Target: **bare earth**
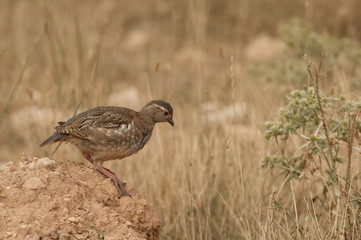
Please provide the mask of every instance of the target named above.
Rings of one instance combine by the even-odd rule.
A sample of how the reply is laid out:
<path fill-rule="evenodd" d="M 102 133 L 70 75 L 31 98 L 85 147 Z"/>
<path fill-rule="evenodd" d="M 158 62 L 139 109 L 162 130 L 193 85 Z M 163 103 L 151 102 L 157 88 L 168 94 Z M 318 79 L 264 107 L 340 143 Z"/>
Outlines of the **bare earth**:
<path fill-rule="evenodd" d="M 114 239 L 159 239 L 161 224 L 159 215 L 154 208 L 144 197 L 127 184 L 126 189 L 134 198 L 124 197 L 118 199 L 118 194 L 111 180 L 107 179 L 95 170 L 80 163 L 68 162 L 57 163 L 47 158 L 33 158 L 23 157 L 19 164 L 9 163 L 6 168 L 0 171 L 0 239 Z"/>

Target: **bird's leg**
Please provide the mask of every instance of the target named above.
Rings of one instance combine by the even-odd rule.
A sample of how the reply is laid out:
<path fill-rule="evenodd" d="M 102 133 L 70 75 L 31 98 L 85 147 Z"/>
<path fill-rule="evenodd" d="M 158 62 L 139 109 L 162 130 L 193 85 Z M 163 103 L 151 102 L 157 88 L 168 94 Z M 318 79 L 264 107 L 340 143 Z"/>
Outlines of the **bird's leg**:
<path fill-rule="evenodd" d="M 119 179 L 113 172 L 106 168 L 102 166 L 99 166 L 96 162 L 88 153 L 84 152 L 82 152 L 83 156 L 91 163 L 92 163 L 95 168 L 100 172 L 106 176 L 112 179 L 113 182 L 118 192 L 121 196 L 127 196 L 132 197 L 126 190 L 124 187 L 125 185 L 125 183 L 121 182 Z"/>

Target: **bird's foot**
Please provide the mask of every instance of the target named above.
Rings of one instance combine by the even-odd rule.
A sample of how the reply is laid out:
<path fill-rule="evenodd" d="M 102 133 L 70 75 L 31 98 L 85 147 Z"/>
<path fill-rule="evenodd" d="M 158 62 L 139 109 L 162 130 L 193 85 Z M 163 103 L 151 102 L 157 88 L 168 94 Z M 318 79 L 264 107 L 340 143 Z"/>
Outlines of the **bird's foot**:
<path fill-rule="evenodd" d="M 98 165 L 92 158 L 89 153 L 82 152 L 84 157 L 90 162 L 92 163 L 97 170 L 106 176 L 112 179 L 113 182 L 120 196 L 127 196 L 132 198 L 132 196 L 126 191 L 125 186 L 127 184 L 119 180 L 119 178 L 110 170 L 104 167 Z"/>
<path fill-rule="evenodd" d="M 103 167 L 100 168 L 102 168 L 113 176 L 112 178 L 110 175 L 110 177 L 113 181 L 114 184 L 117 189 L 117 190 L 121 196 L 126 196 L 133 197 L 126 191 L 125 187 L 126 183 L 119 180 L 119 179 L 112 171 L 107 168 Z"/>
<path fill-rule="evenodd" d="M 119 179 L 113 172 L 106 168 L 99 166 L 95 164 L 96 169 L 108 177 L 111 178 L 117 190 L 120 195 L 120 197 L 123 196 L 133 197 L 126 191 L 125 187 L 126 183 L 123 182 L 119 180 Z"/>
<path fill-rule="evenodd" d="M 114 184 L 118 192 L 121 196 L 127 196 L 132 198 L 132 196 L 126 191 L 125 186 L 127 184 L 121 181 L 116 177 L 117 178 L 112 178 Z"/>

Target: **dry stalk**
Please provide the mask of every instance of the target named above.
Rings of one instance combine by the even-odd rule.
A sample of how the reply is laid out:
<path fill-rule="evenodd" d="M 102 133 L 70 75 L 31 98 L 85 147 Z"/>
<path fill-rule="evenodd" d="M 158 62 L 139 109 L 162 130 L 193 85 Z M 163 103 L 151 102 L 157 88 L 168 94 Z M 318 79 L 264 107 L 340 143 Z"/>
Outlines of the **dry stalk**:
<path fill-rule="evenodd" d="M 325 134 L 327 142 L 329 155 L 332 163 L 332 170 L 334 177 L 335 175 L 337 185 L 339 186 L 339 181 L 338 176 L 336 170 L 336 160 L 333 155 L 332 150 L 332 143 L 329 136 L 328 131 L 328 130 L 325 118 L 324 110 L 322 106 L 322 103 L 320 95 L 319 86 L 320 71 L 324 57 L 324 53 L 322 52 L 321 58 L 317 70 L 313 64 L 311 63 L 307 63 L 307 69 L 310 77 L 315 87 L 317 100 L 320 110 L 321 119 Z M 313 75 L 311 70 L 311 66 L 313 66 L 314 75 Z M 306 62 L 307 60 L 307 55 L 306 57 Z"/>
<path fill-rule="evenodd" d="M 360 111 L 356 112 L 352 120 L 351 111 L 349 108 L 348 115 L 348 124 L 349 128 L 348 133 L 348 159 L 346 176 L 345 181 L 346 179 L 343 193 L 344 209 L 346 217 L 346 224 L 347 224 L 345 236 L 346 239 L 350 238 L 351 239 L 353 228 L 353 224 L 351 220 L 351 210 L 350 208 L 348 199 L 349 199 L 351 184 L 351 177 L 350 170 L 351 168 L 353 139 L 356 134 L 356 121 Z"/>
<path fill-rule="evenodd" d="M 346 177 L 345 192 L 348 192 L 350 188 L 351 176 L 350 177 L 351 161 L 353 141 L 354 135 L 358 135 L 356 132 L 356 121 L 361 111 L 356 112 L 351 123 L 351 114 L 349 110 L 348 114 L 349 128 L 348 139 L 349 137 L 348 146 L 348 161 Z"/>
<path fill-rule="evenodd" d="M 7 101 L 3 110 L 0 115 L 0 126 L 2 122 L 2 121 L 7 113 L 9 108 L 9 106 L 12 100 L 15 96 L 17 91 L 20 86 L 21 82 L 22 82 L 25 70 L 27 67 L 31 57 L 32 53 L 34 49 L 34 45 L 32 45 L 28 53 L 24 64 L 21 70 L 17 81 Z"/>

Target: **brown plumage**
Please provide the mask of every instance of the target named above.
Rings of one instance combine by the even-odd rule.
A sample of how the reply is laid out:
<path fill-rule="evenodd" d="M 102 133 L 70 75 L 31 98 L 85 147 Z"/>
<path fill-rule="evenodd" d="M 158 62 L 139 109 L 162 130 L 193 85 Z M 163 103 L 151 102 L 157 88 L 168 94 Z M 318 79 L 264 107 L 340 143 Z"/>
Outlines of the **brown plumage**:
<path fill-rule="evenodd" d="M 143 148 L 150 138 L 156 122 L 168 122 L 174 127 L 173 116 L 173 110 L 170 104 L 161 100 L 154 100 L 150 102 L 138 112 L 130 109 L 121 107 L 103 106 L 97 107 L 76 115 L 65 122 L 59 122 L 55 129 L 55 133 L 42 143 L 39 147 L 56 142 L 68 142 L 74 144 L 82 153 L 85 158 L 92 163 L 97 170 L 112 179 L 120 195 L 126 195 L 130 196 L 124 188 L 124 183 L 117 178 L 114 173 L 102 166 L 103 162 L 108 160 L 121 159 L 131 155 Z"/>

